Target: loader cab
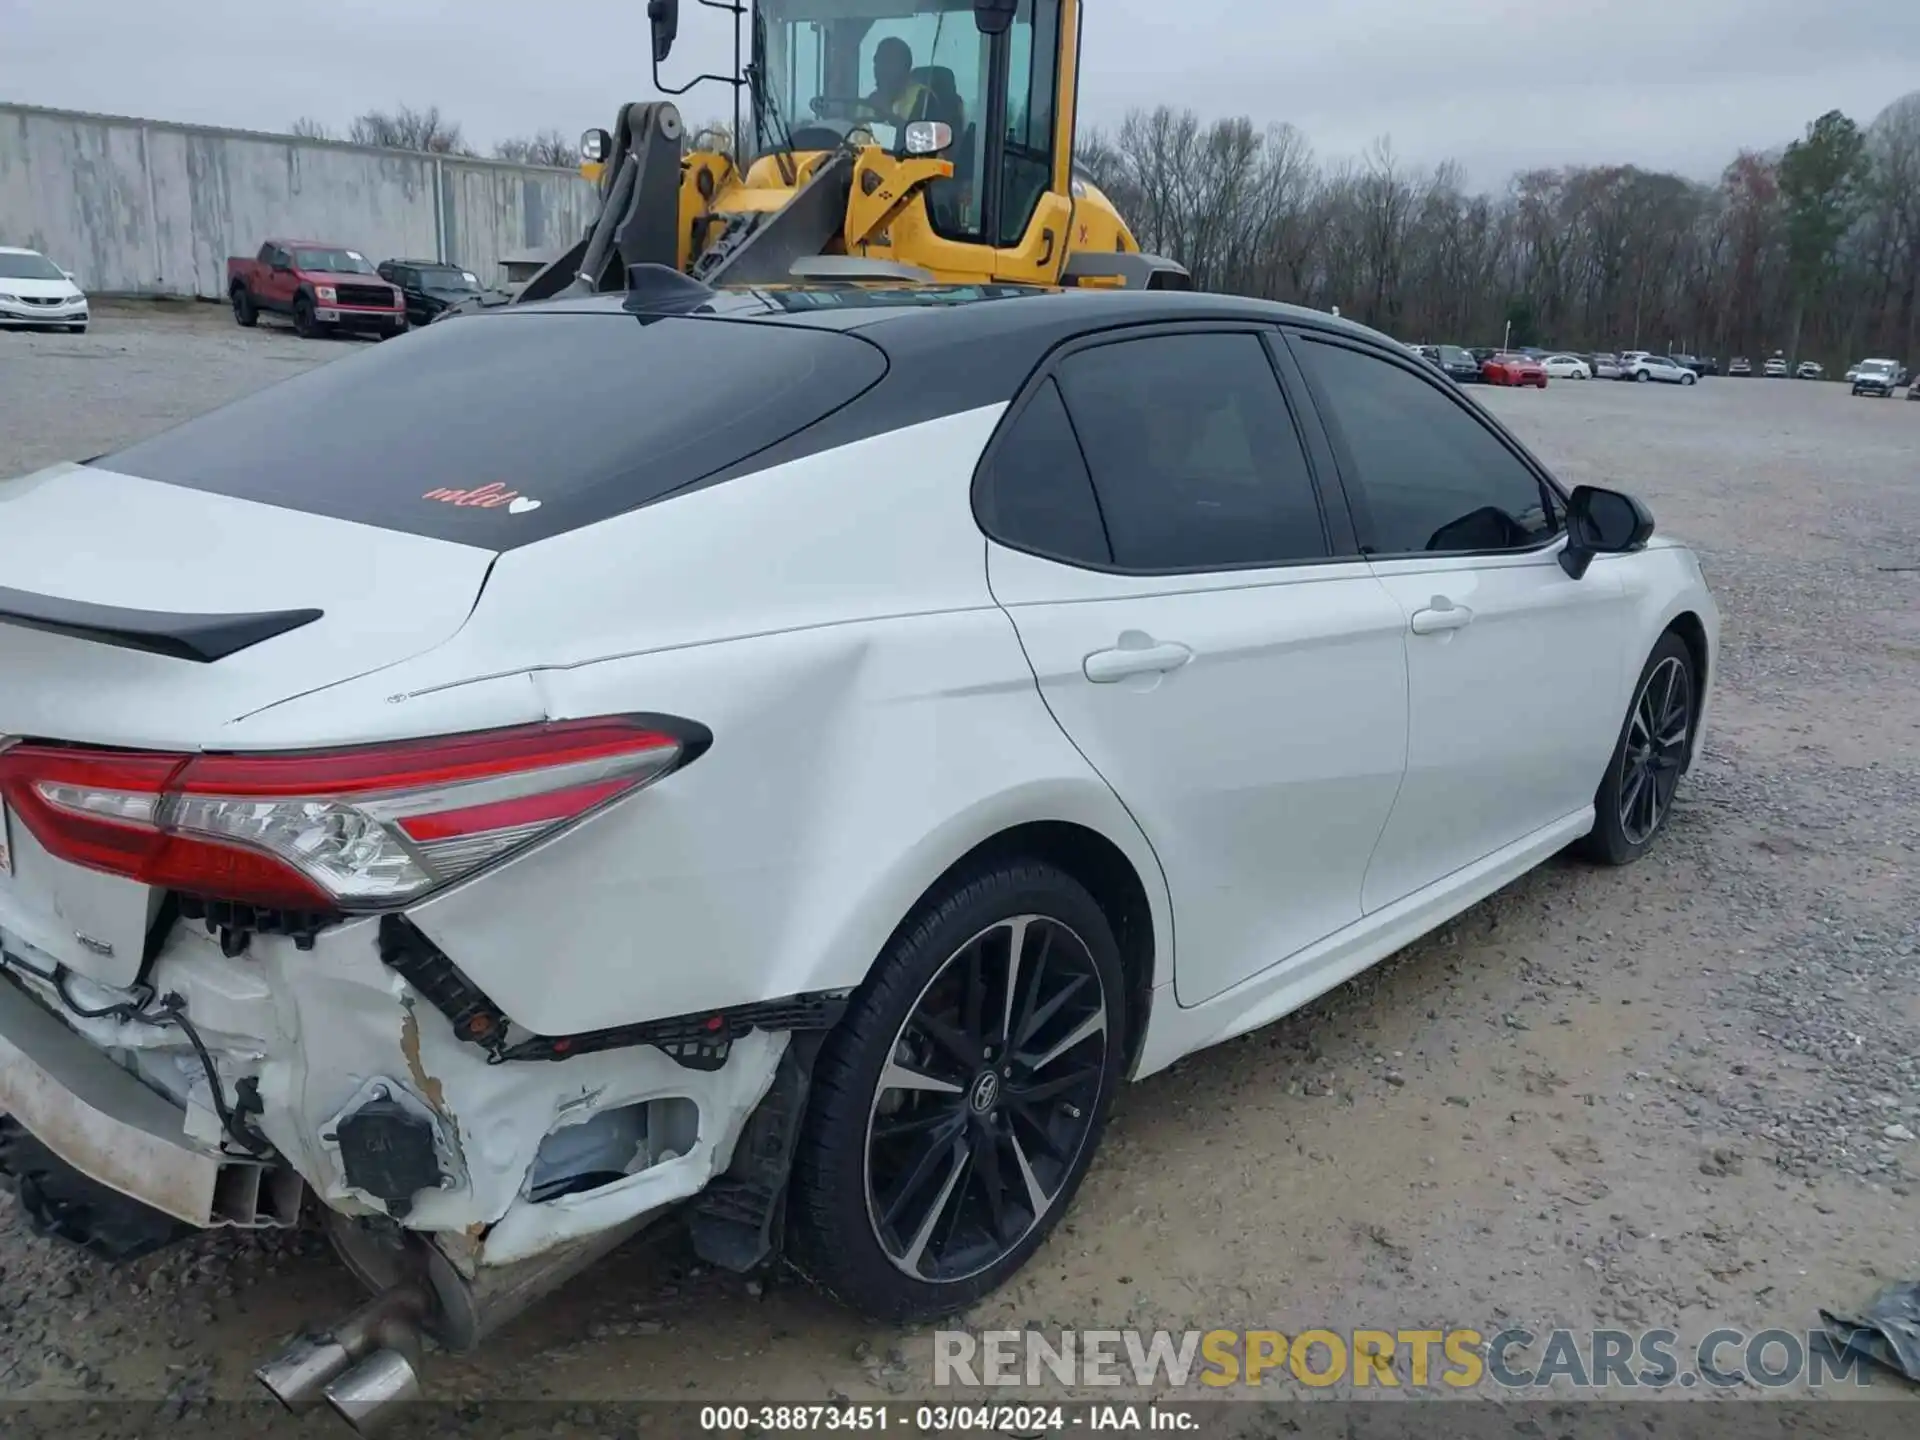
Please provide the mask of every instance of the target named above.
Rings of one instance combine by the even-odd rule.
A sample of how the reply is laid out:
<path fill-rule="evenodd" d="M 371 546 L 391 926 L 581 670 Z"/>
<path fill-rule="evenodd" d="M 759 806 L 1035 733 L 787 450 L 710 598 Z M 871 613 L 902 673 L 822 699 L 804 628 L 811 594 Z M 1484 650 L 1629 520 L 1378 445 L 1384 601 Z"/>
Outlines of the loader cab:
<path fill-rule="evenodd" d="M 868 143 L 898 154 L 933 154 L 952 163 L 954 174 L 928 186 L 928 218 L 941 242 L 1005 251 L 1032 241 L 1056 268 L 1066 241 L 1080 0 L 752 0 L 742 60 L 747 102 L 735 158 L 749 186 L 792 188 L 794 157 Z M 679 21 L 678 0 L 650 0 L 655 65 L 673 48 Z M 922 148 L 928 128 L 915 122 L 934 122 L 943 143 L 933 151 Z M 598 179 L 600 156 L 589 147 L 583 172 Z M 1039 216 L 1050 195 L 1061 214 Z"/>
<path fill-rule="evenodd" d="M 1004 248 L 1019 245 L 1041 199 L 1050 189 L 1066 193 L 1075 57 L 1062 51 L 1078 0 L 1019 0 L 1012 4 L 977 6 L 973 0 L 757 0 L 753 55 L 761 92 L 751 133 L 751 159 L 833 147 L 863 131 L 884 148 L 894 149 L 904 120 L 932 121 L 946 126 L 952 141 L 940 154 L 954 164 L 954 177 L 930 186 L 929 209 L 936 231 L 946 240 Z"/>

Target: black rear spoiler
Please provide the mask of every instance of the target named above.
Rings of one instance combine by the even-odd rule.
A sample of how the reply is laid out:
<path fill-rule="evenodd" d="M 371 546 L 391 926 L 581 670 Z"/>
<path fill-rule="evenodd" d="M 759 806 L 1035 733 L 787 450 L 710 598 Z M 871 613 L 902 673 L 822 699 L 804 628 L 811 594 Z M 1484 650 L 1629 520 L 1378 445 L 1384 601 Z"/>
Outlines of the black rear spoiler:
<path fill-rule="evenodd" d="M 130 609 L 42 595 L 0 586 L 0 624 L 8 624 L 199 663 L 210 663 L 320 619 L 324 612 L 318 609 L 232 614 L 190 614 Z"/>

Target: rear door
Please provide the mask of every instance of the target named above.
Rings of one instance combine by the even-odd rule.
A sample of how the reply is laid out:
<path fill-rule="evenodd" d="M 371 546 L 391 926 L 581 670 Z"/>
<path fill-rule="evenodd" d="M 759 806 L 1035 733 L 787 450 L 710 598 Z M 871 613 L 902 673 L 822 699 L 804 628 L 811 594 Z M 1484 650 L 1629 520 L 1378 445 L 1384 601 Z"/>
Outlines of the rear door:
<path fill-rule="evenodd" d="M 1565 538 L 1559 498 L 1521 453 L 1450 390 L 1377 348 L 1321 334 L 1293 331 L 1288 334 L 1337 454 L 1361 543 L 1400 608 L 1410 690 L 1410 733 L 1406 776 L 1365 881 L 1364 908 L 1377 910 L 1591 804 L 1620 722 L 1619 678 L 1633 629 L 1626 597 L 1613 567 L 1595 566 L 1575 581 L 1557 563 Z"/>
<path fill-rule="evenodd" d="M 984 462 L 975 499 L 989 541 L 989 583 L 1015 625 L 1054 717 L 1135 816 L 1160 859 L 1172 898 L 1179 1003 L 1201 1003 L 1359 918 L 1363 876 L 1400 782 L 1406 743 L 1405 617 L 1356 551 L 1323 439 L 1310 421 L 1302 434 L 1275 372 L 1290 365 L 1257 328 L 1209 327 L 1122 332 L 1085 341 L 1019 402 Z"/>

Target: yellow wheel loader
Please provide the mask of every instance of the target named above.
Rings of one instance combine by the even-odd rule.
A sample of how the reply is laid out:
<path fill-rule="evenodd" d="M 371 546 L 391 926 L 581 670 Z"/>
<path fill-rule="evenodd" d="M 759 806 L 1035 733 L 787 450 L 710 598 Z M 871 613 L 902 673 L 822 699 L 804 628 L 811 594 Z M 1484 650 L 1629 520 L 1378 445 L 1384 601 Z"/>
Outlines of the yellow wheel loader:
<path fill-rule="evenodd" d="M 709 287 L 887 279 L 966 284 L 1188 289 L 1188 272 L 1170 260 L 1144 254 L 1108 197 L 1072 172 L 1082 0 L 698 0 L 734 21 L 734 71 L 667 88 L 659 73 L 679 34 L 679 0 L 649 0 L 655 88 L 676 96 L 705 81 L 733 85 L 736 121 L 729 148 L 689 148 L 679 110 L 670 100 L 628 103 L 612 132 L 590 130 L 582 142 L 582 173 L 600 186 L 601 208 L 588 234 L 532 278 L 508 304 L 626 288 L 631 267 L 668 267 Z"/>

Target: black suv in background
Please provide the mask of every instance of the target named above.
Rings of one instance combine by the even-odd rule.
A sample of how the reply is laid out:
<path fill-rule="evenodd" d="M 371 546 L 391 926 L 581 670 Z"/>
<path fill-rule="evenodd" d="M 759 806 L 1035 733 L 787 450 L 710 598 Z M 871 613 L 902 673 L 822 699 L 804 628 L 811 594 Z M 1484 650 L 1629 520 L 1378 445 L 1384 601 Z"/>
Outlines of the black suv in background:
<path fill-rule="evenodd" d="M 1482 379 L 1481 365 L 1468 350 L 1454 345 L 1422 345 L 1417 348 L 1422 355 L 1455 382 L 1462 384 L 1479 383 Z"/>
<path fill-rule="evenodd" d="M 1713 357 L 1700 357 L 1684 354 L 1675 354 L 1669 357 L 1676 363 L 1702 377 L 1716 376 L 1720 373 L 1717 359 Z"/>
<path fill-rule="evenodd" d="M 482 288 L 475 274 L 450 263 L 420 260 L 390 259 L 377 266 L 379 275 L 402 291 L 410 326 L 423 326 L 431 323 L 447 307 L 482 294 Z"/>

